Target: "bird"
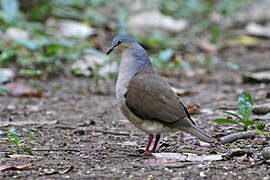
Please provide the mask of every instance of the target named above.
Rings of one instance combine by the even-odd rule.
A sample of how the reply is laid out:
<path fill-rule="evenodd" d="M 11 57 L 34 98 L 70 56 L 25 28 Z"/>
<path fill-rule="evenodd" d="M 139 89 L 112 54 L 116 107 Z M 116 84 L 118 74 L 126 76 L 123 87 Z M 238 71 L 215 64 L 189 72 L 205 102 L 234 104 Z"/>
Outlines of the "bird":
<path fill-rule="evenodd" d="M 156 151 L 161 134 L 178 131 L 184 131 L 197 137 L 201 140 L 210 143 L 214 142 L 215 139 L 202 130 L 198 128 L 192 119 L 187 109 L 166 81 L 161 78 L 156 72 L 153 67 L 146 51 L 142 46 L 129 36 L 122 35 L 118 35 L 113 38 L 111 46 L 106 53 L 108 55 L 115 50 L 121 54 L 121 58 L 118 77 L 117 79 L 115 91 L 117 100 L 122 113 L 133 125 L 144 132 L 149 135 L 148 142 L 143 155 L 156 152 Z M 150 147 L 152 143 L 154 136 L 156 136 L 152 150 L 150 152 Z"/>

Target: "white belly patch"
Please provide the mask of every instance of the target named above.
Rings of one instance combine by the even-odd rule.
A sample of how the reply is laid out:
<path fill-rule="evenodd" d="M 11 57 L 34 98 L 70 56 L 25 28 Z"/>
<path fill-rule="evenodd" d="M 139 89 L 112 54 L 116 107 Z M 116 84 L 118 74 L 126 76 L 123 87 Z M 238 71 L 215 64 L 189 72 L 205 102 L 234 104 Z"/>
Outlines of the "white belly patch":
<path fill-rule="evenodd" d="M 130 111 L 126 105 L 121 105 L 121 107 L 120 107 L 122 112 L 128 120 L 138 128 L 143 131 L 147 133 L 148 134 L 161 134 L 167 132 L 172 131 L 172 129 L 167 127 L 162 123 L 157 121 L 147 120 L 143 120 L 139 118 Z"/>

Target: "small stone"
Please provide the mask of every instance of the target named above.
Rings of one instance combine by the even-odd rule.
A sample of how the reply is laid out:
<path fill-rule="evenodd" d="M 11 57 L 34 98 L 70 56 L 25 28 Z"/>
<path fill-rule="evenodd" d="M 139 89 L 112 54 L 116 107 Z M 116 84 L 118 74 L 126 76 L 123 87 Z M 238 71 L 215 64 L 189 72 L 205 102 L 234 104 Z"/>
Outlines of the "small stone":
<path fill-rule="evenodd" d="M 250 165 L 250 168 L 252 168 L 256 166 L 256 164 L 253 160 Z"/>
<path fill-rule="evenodd" d="M 204 172 L 200 172 L 200 177 L 206 177 L 206 174 Z"/>
<path fill-rule="evenodd" d="M 154 176 L 150 175 L 147 177 L 147 180 L 151 180 L 153 177 Z"/>
<path fill-rule="evenodd" d="M 270 159 L 270 147 L 265 147 L 263 150 L 262 154 L 265 160 L 266 159 Z"/>
<path fill-rule="evenodd" d="M 7 110 L 12 111 L 16 109 L 16 107 L 15 106 L 10 104 L 10 105 L 7 106 Z"/>
<path fill-rule="evenodd" d="M 253 113 L 256 114 L 265 114 L 269 112 L 270 112 L 270 103 L 264 103 L 266 104 L 256 105 L 254 106 L 252 110 Z"/>

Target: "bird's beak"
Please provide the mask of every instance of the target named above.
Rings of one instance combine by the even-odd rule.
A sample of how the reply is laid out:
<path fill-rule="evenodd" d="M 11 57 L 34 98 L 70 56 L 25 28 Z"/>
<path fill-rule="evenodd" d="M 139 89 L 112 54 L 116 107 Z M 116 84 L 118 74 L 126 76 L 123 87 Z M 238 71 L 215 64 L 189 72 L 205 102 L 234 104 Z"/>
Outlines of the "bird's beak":
<path fill-rule="evenodd" d="M 113 51 L 115 47 L 111 47 L 111 49 L 110 47 L 106 53 L 106 55 L 108 55 Z"/>

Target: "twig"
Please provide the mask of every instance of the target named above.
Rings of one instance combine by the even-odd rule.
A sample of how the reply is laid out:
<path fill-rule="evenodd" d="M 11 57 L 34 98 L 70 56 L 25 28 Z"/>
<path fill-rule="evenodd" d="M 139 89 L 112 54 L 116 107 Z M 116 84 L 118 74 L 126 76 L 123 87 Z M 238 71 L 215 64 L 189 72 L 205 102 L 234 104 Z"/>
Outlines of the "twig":
<path fill-rule="evenodd" d="M 206 152 L 193 150 L 187 149 L 181 149 L 177 150 L 177 152 L 182 153 L 189 153 L 202 155 L 209 154 Z"/>
<path fill-rule="evenodd" d="M 59 151 L 66 152 L 71 151 L 76 152 L 80 152 L 80 150 L 74 149 L 35 149 L 33 150 L 32 148 L 32 151 L 38 152 L 53 151 Z M 7 152 L 11 152 L 8 150 L 0 150 L 0 152 L 4 153 Z"/>
<path fill-rule="evenodd" d="M 104 134 L 118 135 L 121 136 L 132 136 L 130 135 L 137 136 L 141 136 L 142 134 L 124 133 L 126 132 L 116 132 L 103 130 L 93 129 L 83 129 L 77 128 L 75 131 L 75 133 L 86 132 L 96 132 Z"/>
<path fill-rule="evenodd" d="M 131 136 L 129 135 L 139 136 L 143 134 L 138 134 L 126 133 L 116 132 L 108 131 L 100 130 L 96 130 L 92 129 L 92 131 L 91 129 L 87 131 L 91 131 L 99 132 L 105 134 L 109 134 L 123 136 Z"/>
<path fill-rule="evenodd" d="M 123 132 L 115 132 L 102 130 L 94 129 L 83 129 L 71 127 L 63 126 L 58 125 L 57 127 L 56 125 L 56 128 L 67 129 L 71 130 L 75 130 L 75 133 L 86 132 L 97 132 L 105 134 L 109 134 L 123 136 L 131 136 L 129 135 L 137 136 L 141 136 L 142 134 L 125 133 Z"/>
<path fill-rule="evenodd" d="M 230 134 L 221 138 L 220 138 L 219 142 L 223 144 L 228 143 L 234 142 L 235 141 L 239 139 L 247 138 L 251 138 L 256 136 L 257 135 L 261 133 L 253 131 L 252 131 L 249 131 L 245 132 L 241 132 Z"/>

